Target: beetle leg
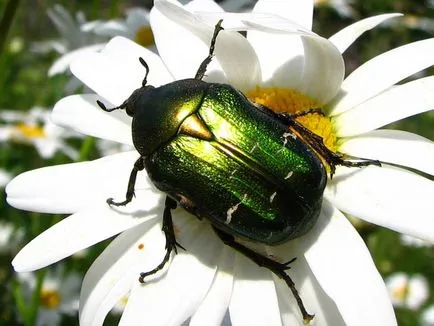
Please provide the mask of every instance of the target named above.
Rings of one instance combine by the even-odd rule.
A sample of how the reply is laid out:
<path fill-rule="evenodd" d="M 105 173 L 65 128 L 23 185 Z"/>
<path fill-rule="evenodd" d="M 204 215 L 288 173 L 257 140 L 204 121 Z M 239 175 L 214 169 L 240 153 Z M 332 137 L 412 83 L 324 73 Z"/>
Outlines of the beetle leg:
<path fill-rule="evenodd" d="M 348 167 L 361 167 L 371 165 L 381 166 L 381 162 L 377 160 L 346 156 L 346 155 L 342 153 L 336 152 L 331 151 L 323 142 L 323 138 L 314 133 L 295 120 L 291 118 L 290 126 L 301 135 L 304 140 L 325 160 L 330 167 L 330 177 L 332 178 L 335 172 L 337 164 Z M 346 157 L 350 158 L 357 161 L 345 160 Z"/>
<path fill-rule="evenodd" d="M 127 188 L 126 197 L 125 201 L 119 202 L 114 202 L 112 197 L 107 199 L 107 203 L 110 205 L 117 206 L 124 206 L 130 202 L 134 196 L 134 191 L 136 180 L 137 174 L 138 172 L 143 170 L 144 168 L 144 161 L 143 157 L 140 157 L 135 163 L 133 168 L 131 172 Z"/>
<path fill-rule="evenodd" d="M 160 264 L 150 271 L 140 273 L 139 282 L 145 283 L 144 278 L 150 275 L 152 275 L 164 268 L 165 264 L 169 261 L 172 250 L 177 254 L 177 246 L 184 250 L 186 249 L 180 245 L 176 240 L 173 224 L 171 210 L 177 207 L 176 201 L 166 195 L 165 206 L 163 216 L 162 227 L 162 231 L 164 232 L 166 240 L 165 248 L 166 252 L 164 257 Z"/>
<path fill-rule="evenodd" d="M 309 109 L 290 114 L 291 113 L 280 113 L 286 115 L 288 118 L 293 119 L 311 114 L 319 114 L 323 116 L 326 116 L 321 108 L 312 108 L 310 109 Z"/>
<path fill-rule="evenodd" d="M 281 263 L 277 262 L 250 249 L 235 241 L 234 237 L 231 235 L 218 229 L 213 226 L 214 230 L 221 240 L 227 245 L 231 247 L 245 256 L 260 266 L 268 269 L 280 278 L 284 280 L 287 285 L 290 289 L 295 299 L 296 300 L 304 321 L 307 325 L 315 316 L 310 314 L 306 311 L 303 302 L 295 286 L 295 284 L 290 277 L 285 271 L 290 268 L 289 264 L 293 262 L 295 258 L 285 263 Z"/>
<path fill-rule="evenodd" d="M 324 143 L 322 137 L 316 134 L 295 120 L 295 118 L 314 113 L 324 115 L 321 109 L 315 108 L 293 114 L 282 113 L 273 111 L 267 107 L 262 105 L 257 105 L 257 107 L 266 113 L 275 116 L 282 122 L 287 125 L 299 134 L 303 139 L 306 142 L 311 146 L 313 150 L 325 160 L 330 167 L 330 177 L 332 178 L 335 172 L 337 164 L 348 167 L 361 167 L 371 165 L 381 166 L 381 162 L 379 160 L 375 160 L 349 156 L 342 153 L 331 151 Z M 351 160 L 347 160 L 344 158 L 350 158 Z M 359 161 L 350 161 L 352 160 L 357 160 Z"/>
<path fill-rule="evenodd" d="M 219 32 L 224 29 L 221 27 L 221 25 L 223 21 L 221 18 L 215 26 L 213 35 L 211 41 L 209 52 L 208 56 L 204 59 L 199 68 L 194 78 L 194 79 L 201 80 L 204 76 L 208 65 L 211 61 L 214 54 L 215 45 L 217 37 L 219 33 Z"/>

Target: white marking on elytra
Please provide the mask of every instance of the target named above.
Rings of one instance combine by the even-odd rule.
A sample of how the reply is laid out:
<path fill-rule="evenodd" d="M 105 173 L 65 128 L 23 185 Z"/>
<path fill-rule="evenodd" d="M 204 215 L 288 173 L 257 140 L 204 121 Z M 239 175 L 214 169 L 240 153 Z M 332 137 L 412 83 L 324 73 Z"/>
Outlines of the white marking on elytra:
<path fill-rule="evenodd" d="M 283 134 L 284 142 L 283 140 L 283 144 L 285 147 L 288 141 L 288 137 L 290 137 L 294 139 L 294 141 L 297 137 L 294 133 L 290 132 L 286 132 Z"/>
<path fill-rule="evenodd" d="M 234 178 L 234 176 L 237 171 L 237 169 L 234 169 L 230 174 L 229 178 Z"/>
<path fill-rule="evenodd" d="M 285 134 L 284 132 L 282 136 L 283 138 L 283 147 L 277 151 L 279 152 L 283 151 L 286 146 L 288 142 L 288 137 L 290 137 L 294 139 L 294 141 L 297 137 L 294 133 L 290 132 L 285 132 Z"/>
<path fill-rule="evenodd" d="M 244 194 L 243 199 L 238 203 L 231 207 L 227 210 L 227 218 L 225 222 L 225 224 L 229 224 L 231 221 L 233 213 L 235 213 L 239 206 L 243 201 L 247 199 L 247 194 Z"/>
<path fill-rule="evenodd" d="M 270 202 L 271 204 L 277 194 L 277 192 L 273 192 L 271 196 L 270 197 Z"/>
<path fill-rule="evenodd" d="M 286 180 L 290 178 L 293 174 L 293 171 L 290 171 L 285 177 L 284 179 Z"/>
<path fill-rule="evenodd" d="M 250 149 L 250 153 L 253 153 L 256 148 L 259 147 L 258 143 L 255 143 L 251 150 Z"/>

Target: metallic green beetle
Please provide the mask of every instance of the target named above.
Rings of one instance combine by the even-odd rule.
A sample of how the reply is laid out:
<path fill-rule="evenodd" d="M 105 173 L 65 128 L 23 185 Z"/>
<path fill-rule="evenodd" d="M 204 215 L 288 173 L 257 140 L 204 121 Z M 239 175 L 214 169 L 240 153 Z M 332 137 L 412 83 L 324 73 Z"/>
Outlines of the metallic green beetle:
<path fill-rule="evenodd" d="M 171 212 L 177 203 L 198 217 L 207 219 L 224 243 L 236 249 L 260 265 L 269 269 L 287 283 L 296 299 L 305 321 L 311 320 L 313 315 L 308 314 L 292 280 L 286 272 L 291 262 L 281 263 L 259 254 L 235 241 L 239 237 L 270 245 L 278 244 L 303 235 L 313 227 L 320 213 L 323 192 L 327 182 L 327 174 L 319 156 L 325 160 L 334 173 L 335 165 L 358 166 L 380 163 L 376 161 L 364 160 L 356 162 L 344 160 L 341 154 L 331 152 L 323 143 L 322 138 L 306 129 L 296 121 L 294 117 L 320 111 L 312 110 L 293 115 L 278 114 L 263 106 L 252 102 L 230 85 L 204 82 L 202 78 L 212 57 L 218 33 L 222 30 L 220 21 L 216 26 L 211 43 L 209 55 L 202 63 L 194 79 L 179 80 L 156 88 L 145 84 L 149 69 L 144 59 L 139 60 L 147 70 L 142 85 L 121 106 L 109 109 L 99 102 L 100 107 L 108 112 L 118 109 L 125 109 L 127 114 L 133 117 L 132 132 L 134 145 L 140 154 L 131 173 L 125 202 L 118 202 L 108 199 L 110 205 L 125 205 L 132 200 L 137 172 L 145 168 L 156 187 L 167 194 L 166 205 L 163 217 L 163 230 L 166 236 L 166 254 L 161 264 L 149 272 L 141 273 L 140 280 L 161 270 L 170 257 L 170 253 L 180 247 L 174 235 Z"/>

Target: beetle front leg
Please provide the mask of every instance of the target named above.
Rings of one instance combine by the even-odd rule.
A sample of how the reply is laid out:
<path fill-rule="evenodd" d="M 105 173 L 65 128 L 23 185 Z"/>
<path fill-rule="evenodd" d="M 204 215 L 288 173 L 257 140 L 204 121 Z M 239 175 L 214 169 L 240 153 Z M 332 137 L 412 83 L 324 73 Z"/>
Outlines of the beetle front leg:
<path fill-rule="evenodd" d="M 143 157 L 140 157 L 135 163 L 133 168 L 131 172 L 127 188 L 126 197 L 126 199 L 122 202 L 114 202 L 112 197 L 107 199 L 107 203 L 110 205 L 117 206 L 124 206 L 130 202 L 134 196 L 134 191 L 136 180 L 137 174 L 138 172 L 143 170 L 144 168 L 144 161 Z"/>
<path fill-rule="evenodd" d="M 185 250 L 176 240 L 173 224 L 171 210 L 177 207 L 177 202 L 166 195 L 164 214 L 163 212 L 162 231 L 164 232 L 166 240 L 165 248 L 166 252 L 164 258 L 160 264 L 150 271 L 140 273 L 139 282 L 145 283 L 144 278 L 151 275 L 156 273 L 164 268 L 165 264 L 169 261 L 172 250 L 177 254 L 177 247 L 179 247 L 184 250 Z"/>
<path fill-rule="evenodd" d="M 310 314 L 306 311 L 303 302 L 295 286 L 295 284 L 290 277 L 286 272 L 287 269 L 290 269 L 289 265 L 297 258 L 293 258 L 293 259 L 285 263 L 281 263 L 277 262 L 250 249 L 235 241 L 233 236 L 214 227 L 212 227 L 221 240 L 227 245 L 231 247 L 250 259 L 254 262 L 260 266 L 268 269 L 281 279 L 283 279 L 290 289 L 297 303 L 304 321 L 307 325 L 315 316 Z"/>

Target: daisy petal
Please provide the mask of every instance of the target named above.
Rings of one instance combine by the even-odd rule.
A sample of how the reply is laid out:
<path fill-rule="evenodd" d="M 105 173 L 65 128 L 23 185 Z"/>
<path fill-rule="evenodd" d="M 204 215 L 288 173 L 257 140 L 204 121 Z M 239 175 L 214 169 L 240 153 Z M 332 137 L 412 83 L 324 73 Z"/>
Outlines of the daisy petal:
<path fill-rule="evenodd" d="M 134 212 L 132 207 L 137 205 L 130 205 L 121 212 L 110 207 L 104 202 L 86 210 L 83 210 L 64 219 L 45 231 L 29 243 L 17 254 L 12 263 L 16 271 L 21 272 L 35 270 L 49 265 L 103 240 L 104 240 L 125 230 L 154 218 L 160 217 L 161 213 L 161 204 L 158 198 L 149 199 L 149 194 L 145 194 L 145 198 L 149 201 L 148 209 Z"/>
<path fill-rule="evenodd" d="M 285 63 L 280 62 L 281 66 L 277 72 L 273 72 L 273 83 L 279 84 L 279 87 L 287 87 L 296 89 L 307 95 L 313 99 L 320 105 L 326 103 L 335 96 L 341 86 L 344 75 L 344 64 L 342 56 L 336 47 L 329 41 L 311 32 L 301 31 L 295 31 L 292 23 L 276 17 L 269 17 L 266 25 L 264 25 L 262 20 L 254 19 L 250 20 L 246 19 L 245 23 L 255 28 L 260 31 L 267 31 L 267 38 L 273 39 L 274 35 L 297 34 L 301 37 L 303 48 L 303 54 L 298 53 L 294 56 L 290 51 L 284 51 L 285 55 L 288 54 Z M 269 60 L 270 46 L 266 47 L 260 42 L 268 42 L 264 40 L 259 41 L 255 44 L 259 52 L 262 46 L 264 56 L 260 55 L 261 61 L 261 65 L 266 62 L 265 57 Z M 293 70 L 295 64 L 302 67 L 298 72 Z M 264 73 L 270 72 L 271 66 L 264 68 Z M 273 52 L 277 52 L 273 43 Z M 258 38 L 264 38 L 264 34 Z"/>
<path fill-rule="evenodd" d="M 163 85 L 173 81 L 173 77 L 167 69 L 160 57 L 151 51 L 128 39 L 123 37 L 115 37 L 105 47 L 102 52 L 105 55 L 115 60 L 123 62 L 127 66 L 129 67 L 128 70 L 136 70 L 141 71 L 143 80 L 145 74 L 145 70 L 138 60 L 140 57 L 144 59 L 150 68 L 149 74 L 147 77 L 147 84 L 155 86 L 155 87 Z M 141 84 L 141 80 L 135 87 L 138 88 Z"/>
<path fill-rule="evenodd" d="M 6 189 L 8 203 L 16 208 L 46 213 L 64 214 L 77 212 L 81 210 L 101 203 L 105 204 L 107 197 L 113 197 L 119 199 L 125 198 L 125 194 L 130 173 L 133 166 L 139 155 L 133 151 L 109 156 L 93 161 L 68 164 L 47 167 L 23 173 L 18 176 L 9 183 Z M 156 196 L 161 196 L 152 184 L 145 173 L 140 173 L 136 182 L 136 190 L 144 189 Z M 133 199 L 133 203 L 138 201 Z"/>
<path fill-rule="evenodd" d="M 157 47 L 161 56 L 169 69 L 177 79 L 193 78 L 202 61 L 206 58 L 209 51 L 210 41 L 214 31 L 214 26 L 210 26 L 204 23 L 191 13 L 181 7 L 167 1 L 160 0 L 155 2 L 155 6 L 151 12 L 151 25 L 160 27 L 154 30 Z M 261 79 L 259 63 L 255 51 L 246 39 L 237 32 L 222 31 L 219 35 L 215 51 L 215 57 L 226 75 L 222 77 L 222 72 L 217 63 L 212 61 L 206 74 L 210 78 L 223 82 L 227 81 L 235 87 L 242 90 L 252 88 L 258 84 Z M 183 55 L 173 56 L 173 51 L 183 53 L 179 51 L 186 51 Z"/>
<path fill-rule="evenodd" d="M 401 233 L 434 242 L 434 229 L 433 225 L 434 217 L 431 205 L 434 194 L 434 182 L 413 173 L 397 168 L 393 168 L 383 164 L 383 167 L 370 166 L 362 169 L 338 168 L 336 174 L 325 190 L 325 195 L 336 207 L 345 212 L 375 224 L 386 227 Z"/>
<path fill-rule="evenodd" d="M 81 56 L 80 60 L 76 60 L 71 63 L 71 70 L 73 74 L 94 91 L 115 105 L 120 105 L 131 95 L 133 91 L 141 86 L 143 79 L 145 70 L 141 65 L 138 60 L 134 63 L 125 64 L 123 61 L 114 59 L 101 53 L 86 53 Z"/>
<path fill-rule="evenodd" d="M 259 0 L 254 7 L 252 11 L 254 13 L 268 13 L 277 15 L 290 21 L 296 22 L 298 24 L 309 30 L 313 29 L 312 28 L 313 12 L 313 1 L 309 0 L 299 1 L 293 1 L 289 0 L 285 1 L 281 1 Z"/>
<path fill-rule="evenodd" d="M 194 313 L 205 297 L 212 283 L 217 269 L 216 265 L 220 256 L 223 245 L 212 232 L 208 223 L 199 223 L 197 218 L 188 214 L 181 208 L 172 212 L 174 225 L 177 235 L 177 241 L 187 250 L 178 249 L 178 254 L 174 256 L 164 277 L 159 277 L 155 280 L 157 291 L 152 290 L 152 295 L 146 291 L 146 285 L 138 294 L 137 299 L 141 298 L 141 316 L 139 325 L 180 325 Z M 164 313 L 160 310 L 164 306 Z"/>
<path fill-rule="evenodd" d="M 325 325 L 342 326 L 346 325 L 336 305 L 333 301 L 324 291 L 320 286 L 303 255 L 300 253 L 297 257 L 297 261 L 293 263 L 292 268 L 287 272 L 295 283 L 297 289 L 302 299 L 308 313 L 315 315 L 312 324 L 317 325 Z M 280 311 L 283 325 L 287 326 L 298 325 L 302 325 L 302 317 L 297 303 L 294 298 L 292 293 L 286 284 L 275 276 L 276 287 L 276 291 L 278 295 Z"/>
<path fill-rule="evenodd" d="M 374 130 L 361 136 L 347 139 L 342 144 L 339 150 L 342 152 L 353 156 L 380 160 L 381 161 L 409 167 L 434 175 L 434 143 L 428 139 L 415 134 L 403 131 L 393 130 Z"/>
<path fill-rule="evenodd" d="M 356 231 L 344 216 L 327 202 L 325 202 L 321 216 L 316 226 L 308 235 L 314 242 L 305 252 L 305 256 L 313 273 L 324 290 L 336 303 L 347 325 L 379 325 L 396 325 L 393 308 L 383 281 L 373 262 L 367 247 Z"/>
<path fill-rule="evenodd" d="M 281 325 L 281 321 L 279 307 L 273 278 L 271 272 L 264 268 L 260 268 L 250 260 L 238 253 L 235 258 L 235 265 L 234 272 L 235 280 L 232 292 L 231 300 L 229 305 L 229 309 L 232 325 Z"/>
<path fill-rule="evenodd" d="M 183 7 L 192 12 L 205 11 L 217 13 L 221 13 L 225 11 L 218 4 L 212 0 L 194 0 L 184 5 L 185 6 Z"/>
<path fill-rule="evenodd" d="M 321 106 L 328 102 L 336 95 L 340 88 L 344 77 L 344 61 L 337 48 L 332 43 L 325 39 L 320 37 L 314 37 L 302 36 L 303 44 L 305 53 L 304 56 L 304 68 L 302 80 L 303 85 L 300 91 L 313 99 Z"/>
<path fill-rule="evenodd" d="M 83 47 L 73 51 L 69 52 L 57 59 L 49 69 L 48 76 L 53 76 L 57 74 L 65 72 L 73 61 L 78 59 L 79 57 L 88 52 L 96 52 L 102 49 L 105 45 L 105 42 L 100 44 L 96 44 L 89 46 Z"/>
<path fill-rule="evenodd" d="M 247 38 L 254 48 L 260 62 L 263 81 L 268 81 L 270 87 L 282 84 L 295 88 L 300 84 L 303 68 L 302 57 L 304 53 L 303 46 L 299 36 L 302 35 L 316 35 L 301 25 L 270 13 L 257 12 L 249 13 L 220 13 L 200 12 L 195 15 L 208 24 L 211 25 L 215 24 L 218 20 L 223 19 L 223 25 L 225 30 L 248 31 Z M 285 69 L 280 69 L 283 65 Z"/>
<path fill-rule="evenodd" d="M 96 101 L 102 98 L 95 94 L 83 94 L 81 95 L 74 95 L 66 97 L 57 102 L 55 106 L 51 117 L 54 123 L 74 130 L 84 134 L 125 144 L 132 145 L 131 130 L 131 118 L 127 116 L 124 112 L 115 111 L 110 113 L 105 112 L 96 105 Z M 97 122 L 98 128 L 95 127 L 96 123 Z"/>
<path fill-rule="evenodd" d="M 305 236 L 287 242 L 281 245 L 267 248 L 267 252 L 273 256 L 277 261 L 284 262 L 289 261 L 294 258 L 298 258 L 290 265 L 291 268 L 287 270 L 287 273 L 294 282 L 307 312 L 314 315 L 313 325 L 331 325 L 336 326 L 345 325 L 341 315 L 336 305 L 333 301 L 324 291 L 318 283 L 304 256 L 305 249 L 311 246 L 312 239 Z M 302 323 L 302 316 L 299 308 L 294 296 L 285 282 L 284 282 L 276 276 L 274 276 L 279 303 L 281 317 L 284 325 L 297 325 Z"/>
<path fill-rule="evenodd" d="M 359 37 L 368 30 L 372 29 L 381 23 L 389 19 L 398 17 L 403 15 L 398 13 L 391 14 L 384 14 L 366 18 L 356 22 L 341 30 L 329 38 L 329 41 L 333 43 L 338 49 L 342 53 Z"/>
<path fill-rule="evenodd" d="M 203 301 L 191 319 L 189 325 L 191 326 L 212 325 L 221 325 L 228 308 L 232 292 L 234 280 L 233 272 L 234 264 L 235 252 L 227 246 L 224 246 L 218 265 L 218 270 L 213 281 L 212 285 Z"/>
<path fill-rule="evenodd" d="M 161 225 L 152 221 L 148 221 L 128 230 L 124 232 L 115 239 L 94 262 L 87 272 L 83 281 L 80 297 L 80 325 L 102 325 L 107 314 L 110 310 L 135 284 L 139 285 L 138 277 L 141 272 L 150 270 L 160 263 L 161 258 L 164 254 L 165 238 L 161 231 Z"/>
<path fill-rule="evenodd" d="M 391 87 L 396 83 L 413 74 L 431 66 L 434 64 L 434 38 L 424 40 L 404 45 L 379 55 L 362 65 L 348 76 L 343 82 L 340 94 L 333 100 L 331 115 L 336 115 L 346 111 L 355 107 L 361 103 Z"/>
<path fill-rule="evenodd" d="M 352 109 L 334 117 L 335 126 L 339 137 L 348 137 L 358 135 L 376 129 L 385 125 L 419 113 L 425 112 L 433 109 L 434 105 L 434 98 L 432 95 L 434 91 L 434 76 L 430 76 L 406 83 L 402 85 L 396 86 L 365 102 Z"/>

